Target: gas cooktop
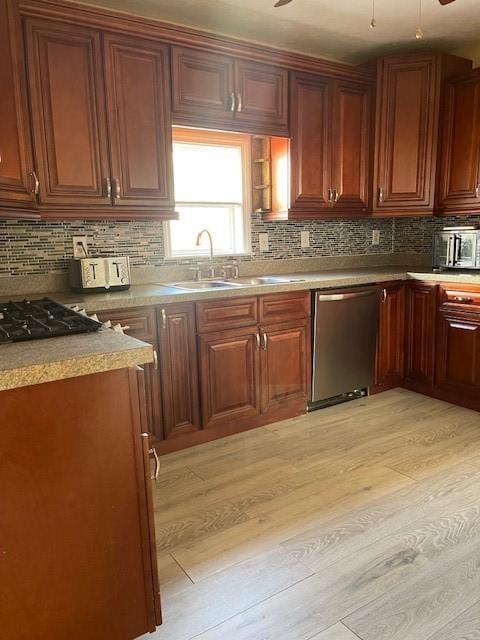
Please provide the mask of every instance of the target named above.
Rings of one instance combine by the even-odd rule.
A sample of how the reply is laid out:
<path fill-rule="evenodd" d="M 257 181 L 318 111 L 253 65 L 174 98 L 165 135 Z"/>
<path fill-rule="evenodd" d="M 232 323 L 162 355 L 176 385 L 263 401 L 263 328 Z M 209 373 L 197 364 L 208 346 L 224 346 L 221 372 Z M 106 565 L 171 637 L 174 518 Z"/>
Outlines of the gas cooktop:
<path fill-rule="evenodd" d="M 0 302 L 0 344 L 5 343 L 83 333 L 96 331 L 102 327 L 102 323 L 96 321 L 55 301 L 47 298 L 36 300 L 31 300 Z"/>

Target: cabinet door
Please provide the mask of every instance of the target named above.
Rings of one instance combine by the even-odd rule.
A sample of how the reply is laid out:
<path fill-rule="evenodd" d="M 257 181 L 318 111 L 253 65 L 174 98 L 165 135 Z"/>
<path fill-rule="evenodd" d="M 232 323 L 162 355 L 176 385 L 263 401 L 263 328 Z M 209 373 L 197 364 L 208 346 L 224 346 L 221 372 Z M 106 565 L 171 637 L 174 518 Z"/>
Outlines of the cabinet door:
<path fill-rule="evenodd" d="M 331 186 L 331 133 L 330 129 L 331 117 L 331 81 L 315 76 L 294 73 L 292 78 L 290 103 L 291 113 L 291 208 L 295 211 L 321 211 L 330 208 L 329 193 Z"/>
<path fill-rule="evenodd" d="M 335 209 L 361 210 L 365 211 L 369 205 L 369 185 L 371 110 L 371 86 L 347 82 L 337 82 L 334 91 L 332 160 L 332 184 L 334 191 Z"/>
<path fill-rule="evenodd" d="M 288 322 L 262 327 L 260 331 L 261 345 L 262 412 L 268 412 L 286 405 L 294 400 L 304 401 L 305 409 L 309 397 L 310 379 L 310 351 L 309 346 L 310 340 L 309 321 L 296 322 Z"/>
<path fill-rule="evenodd" d="M 476 399 L 480 389 L 480 315 L 440 310 L 438 323 L 437 364 L 437 387 L 442 390 L 470 395 Z"/>
<path fill-rule="evenodd" d="M 435 332 L 437 301 L 437 285 L 432 285 L 421 283 L 410 283 L 407 287 L 406 342 L 406 379 L 429 386 L 433 386 L 434 380 Z"/>
<path fill-rule="evenodd" d="M 38 168 L 40 204 L 70 206 L 81 205 L 104 205 L 108 208 L 111 204 L 105 181 L 110 174 L 107 145 L 101 38 L 98 31 L 73 25 L 33 19 L 26 22 L 26 34 L 33 135 Z"/>
<path fill-rule="evenodd" d="M 461 80 L 447 83 L 445 90 L 444 105 L 442 151 L 440 155 L 441 161 L 441 167 L 439 183 L 439 206 L 449 209 L 465 209 L 470 213 L 475 210 L 480 210 L 480 73 Z"/>
<path fill-rule="evenodd" d="M 199 338 L 200 379 L 203 428 L 233 425 L 242 420 L 256 416 L 260 413 L 260 393 L 259 356 L 260 341 L 257 327 L 202 334 Z"/>
<path fill-rule="evenodd" d="M 438 67 L 435 56 L 424 55 L 386 58 L 380 63 L 377 88 L 377 116 L 374 183 L 377 190 L 374 209 L 378 211 L 414 209 L 433 211 L 436 139 L 438 111 Z"/>
<path fill-rule="evenodd" d="M 386 283 L 382 289 L 379 319 L 379 328 L 377 348 L 376 379 L 376 385 L 384 387 L 394 387 L 402 382 L 404 375 L 404 347 L 405 325 L 405 283 Z"/>
<path fill-rule="evenodd" d="M 173 209 L 173 181 L 168 58 L 168 47 L 151 41 L 111 35 L 105 35 L 104 40 L 108 110 L 108 118 L 111 146 L 112 182 L 114 206 L 147 206 Z"/>
<path fill-rule="evenodd" d="M 224 56 L 186 48 L 173 47 L 171 64 L 172 74 L 172 116 L 174 124 L 221 128 L 232 128 L 234 119 L 235 104 L 234 85 L 234 73 L 232 59 Z"/>
<path fill-rule="evenodd" d="M 253 62 L 243 61 L 235 61 L 235 70 L 236 111 L 235 116 L 236 123 L 243 125 L 247 131 L 262 133 L 270 133 L 276 135 L 286 135 L 288 131 L 288 70 L 268 66 Z"/>
<path fill-rule="evenodd" d="M 17 27 L 9 11 L 7 0 L 0 0 L 0 85 L 1 89 L 0 110 L 0 206 L 5 204 L 10 206 L 27 207 L 35 207 L 34 180 L 32 174 L 32 158 L 26 113 L 25 92 L 20 72 L 21 66 L 16 39 Z M 1 213 L 0 218 L 5 214 Z"/>
<path fill-rule="evenodd" d="M 166 305 L 158 309 L 159 354 L 163 411 L 164 432 L 165 438 L 170 438 L 180 434 L 197 430 L 200 425 L 198 383 L 198 372 L 195 327 L 195 312 L 193 303 L 179 303 Z"/>

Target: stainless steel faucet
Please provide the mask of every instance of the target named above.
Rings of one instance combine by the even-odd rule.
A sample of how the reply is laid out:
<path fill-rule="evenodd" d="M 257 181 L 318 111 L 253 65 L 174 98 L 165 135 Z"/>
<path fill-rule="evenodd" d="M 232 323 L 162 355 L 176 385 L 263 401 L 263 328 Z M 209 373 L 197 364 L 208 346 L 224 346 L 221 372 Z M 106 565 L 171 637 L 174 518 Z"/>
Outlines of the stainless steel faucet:
<path fill-rule="evenodd" d="M 209 271 L 210 277 L 214 278 L 215 276 L 214 256 L 213 249 L 213 242 L 211 234 L 207 229 L 203 229 L 198 233 L 196 241 L 196 246 L 201 246 L 201 240 L 204 234 L 206 235 L 209 241 L 210 261 L 210 266 Z"/>

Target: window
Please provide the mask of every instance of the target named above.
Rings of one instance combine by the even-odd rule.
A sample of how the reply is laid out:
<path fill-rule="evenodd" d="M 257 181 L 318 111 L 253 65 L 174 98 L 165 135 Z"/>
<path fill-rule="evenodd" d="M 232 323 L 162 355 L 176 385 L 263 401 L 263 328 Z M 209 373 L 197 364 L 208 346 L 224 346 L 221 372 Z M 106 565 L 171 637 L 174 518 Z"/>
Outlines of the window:
<path fill-rule="evenodd" d="M 167 221 L 165 229 L 165 256 L 172 258 L 208 255 L 209 250 L 207 244 L 196 247 L 196 237 L 202 229 L 207 228 L 212 234 L 215 255 L 228 255 L 243 254 L 249 252 L 250 168 L 250 138 L 246 135 L 174 128 L 173 137 L 173 154 L 176 208 L 179 214 L 179 221 Z"/>

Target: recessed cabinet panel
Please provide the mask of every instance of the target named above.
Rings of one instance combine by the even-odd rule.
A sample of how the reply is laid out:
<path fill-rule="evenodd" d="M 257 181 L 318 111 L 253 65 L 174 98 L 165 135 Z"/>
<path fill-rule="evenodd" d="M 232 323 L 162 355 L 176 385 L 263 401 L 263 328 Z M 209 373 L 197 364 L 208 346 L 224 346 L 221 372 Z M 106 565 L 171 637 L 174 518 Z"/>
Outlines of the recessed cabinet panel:
<path fill-rule="evenodd" d="M 292 111 L 291 115 L 292 131 L 291 152 L 292 162 L 291 180 L 292 208 L 320 209 L 329 207 L 330 172 L 331 148 L 330 121 L 329 117 L 330 111 L 331 87 L 327 80 L 313 76 L 294 74 L 292 82 L 291 105 Z"/>
<path fill-rule="evenodd" d="M 451 313 L 447 311 L 439 311 L 439 337 L 437 357 L 437 386 L 446 391 L 473 394 L 477 395 L 480 388 L 480 317 L 473 314 L 457 313 Z"/>
<path fill-rule="evenodd" d="M 476 210 L 480 210 L 480 74 L 476 73 L 472 76 L 459 81 L 454 81 L 446 84 L 444 101 L 443 136 L 440 158 L 441 162 L 441 170 L 439 182 L 439 205 L 447 209 L 464 209 L 470 213 Z"/>
<path fill-rule="evenodd" d="M 436 144 L 438 109 L 438 66 L 435 56 L 385 58 L 379 65 L 377 97 L 377 122 L 375 160 L 376 209 L 380 210 L 410 208 L 433 207 L 434 172 L 435 168 L 434 155 Z"/>
<path fill-rule="evenodd" d="M 367 85 L 361 85 L 338 82 L 335 87 L 333 115 L 333 140 L 332 151 L 333 155 L 332 184 L 336 191 L 335 196 L 335 208 L 360 209 L 366 210 L 369 205 L 370 125 L 371 115 L 371 88 Z"/>
<path fill-rule="evenodd" d="M 260 64 L 242 61 L 235 63 L 235 79 L 237 106 L 235 117 L 237 121 L 246 124 L 251 123 L 255 130 L 261 129 L 263 124 L 266 133 L 273 127 L 275 133 L 288 132 L 288 73 L 285 69 L 270 67 Z"/>
<path fill-rule="evenodd" d="M 259 382 L 259 346 L 256 327 L 251 329 L 236 329 L 215 333 L 199 335 L 199 345 L 201 380 L 201 397 L 204 428 L 223 425 L 227 426 L 241 420 L 254 417 L 260 413 Z"/>
<path fill-rule="evenodd" d="M 172 82 L 173 92 L 172 99 L 173 119 L 176 124 L 196 124 L 200 126 L 214 125 L 216 123 L 232 123 L 234 115 L 235 101 L 233 84 L 234 80 L 233 62 L 230 58 L 197 50 L 172 47 Z"/>
<path fill-rule="evenodd" d="M 101 39 L 99 32 L 74 25 L 51 23 L 39 20 L 27 20 L 26 27 L 30 96 L 31 100 L 33 131 L 38 167 L 40 203 L 52 205 L 111 205 L 104 180 L 110 175 L 107 145 L 103 84 Z"/>
<path fill-rule="evenodd" d="M 113 199 L 115 206 L 154 206 L 174 208 L 173 187 L 171 127 L 169 112 L 168 47 L 146 41 L 105 35 L 104 43 L 108 91 L 108 116 L 111 135 L 112 179 Z"/>
<path fill-rule="evenodd" d="M 437 286 L 421 283 L 410 283 L 407 287 L 406 342 L 405 348 L 406 352 L 406 369 L 405 373 L 407 380 L 431 386 L 434 384 L 435 332 L 437 300 Z"/>
<path fill-rule="evenodd" d="M 20 67 L 17 56 L 13 30 L 9 22 L 10 18 L 6 0 L 0 0 L 0 86 L 1 90 L 0 103 L 0 202 L 22 207 L 35 207 L 34 180 L 31 174 L 32 164 L 31 152 L 25 119 L 26 106 L 24 100 L 24 90 L 20 75 Z"/>
<path fill-rule="evenodd" d="M 400 384 L 404 376 L 404 348 L 405 326 L 405 284 L 401 283 L 386 283 L 382 289 L 380 307 L 376 370 L 376 385 L 387 387 L 392 387 Z"/>

